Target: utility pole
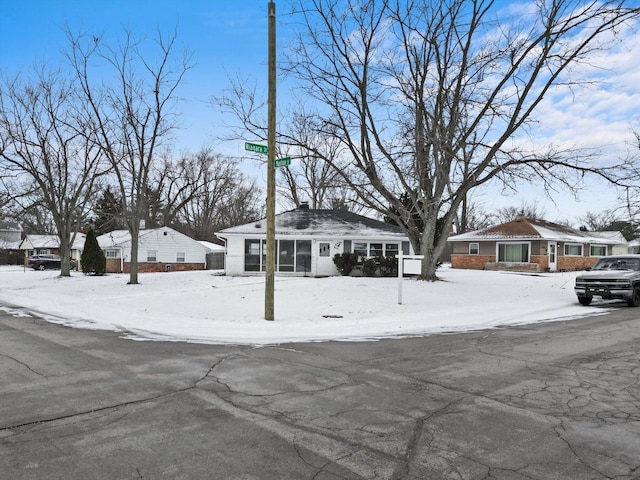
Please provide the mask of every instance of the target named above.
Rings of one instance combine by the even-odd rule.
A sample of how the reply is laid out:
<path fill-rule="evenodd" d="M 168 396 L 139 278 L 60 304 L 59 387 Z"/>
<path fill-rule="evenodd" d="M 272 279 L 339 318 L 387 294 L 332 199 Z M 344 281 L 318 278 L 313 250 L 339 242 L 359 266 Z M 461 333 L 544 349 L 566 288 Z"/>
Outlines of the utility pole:
<path fill-rule="evenodd" d="M 275 272 L 275 169 L 276 147 L 276 34 L 276 11 L 275 2 L 271 1 L 268 4 L 268 133 L 267 144 L 268 150 L 267 171 L 267 203 L 266 262 L 265 303 L 265 320 L 274 321 L 274 294 Z"/>

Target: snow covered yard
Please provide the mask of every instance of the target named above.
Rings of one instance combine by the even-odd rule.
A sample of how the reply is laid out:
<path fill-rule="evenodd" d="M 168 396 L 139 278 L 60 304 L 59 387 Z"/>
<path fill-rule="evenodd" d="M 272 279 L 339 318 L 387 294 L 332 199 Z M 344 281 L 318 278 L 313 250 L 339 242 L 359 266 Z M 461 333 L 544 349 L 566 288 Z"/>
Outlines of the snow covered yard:
<path fill-rule="evenodd" d="M 118 274 L 96 277 L 73 273 L 71 278 L 61 278 L 58 271 L 34 271 L 20 267 L 0 267 L 0 301 L 27 308 L 52 321 L 75 327 L 119 331 L 132 338 L 215 343 L 268 344 L 299 341 L 379 339 L 384 337 L 460 331 L 508 325 L 564 320 L 590 314 L 602 314 L 604 309 L 579 306 L 573 291 L 575 272 L 532 275 L 505 272 L 458 270 L 444 266 L 437 272 L 443 281 L 432 283 L 407 278 L 403 279 L 403 303 L 398 305 L 398 278 L 333 277 L 323 278 L 275 277 L 275 322 L 264 321 L 264 277 L 225 277 L 206 271 L 139 274 L 140 285 L 127 285 L 128 275 Z"/>

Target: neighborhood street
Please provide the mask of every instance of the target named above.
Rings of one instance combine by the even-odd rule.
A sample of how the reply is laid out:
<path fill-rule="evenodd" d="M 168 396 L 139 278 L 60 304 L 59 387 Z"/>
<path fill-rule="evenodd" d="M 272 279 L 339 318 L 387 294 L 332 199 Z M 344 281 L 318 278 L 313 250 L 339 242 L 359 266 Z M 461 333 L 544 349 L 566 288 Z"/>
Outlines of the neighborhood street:
<path fill-rule="evenodd" d="M 455 334 L 364 342 L 334 342 L 287 344 L 263 347 L 134 341 L 113 332 L 72 329 L 23 314 L 21 308 L 0 308 L 0 478 L 15 480 L 167 479 L 318 480 L 359 479 L 577 479 L 640 479 L 640 310 L 619 304 L 607 314 L 574 320 Z"/>

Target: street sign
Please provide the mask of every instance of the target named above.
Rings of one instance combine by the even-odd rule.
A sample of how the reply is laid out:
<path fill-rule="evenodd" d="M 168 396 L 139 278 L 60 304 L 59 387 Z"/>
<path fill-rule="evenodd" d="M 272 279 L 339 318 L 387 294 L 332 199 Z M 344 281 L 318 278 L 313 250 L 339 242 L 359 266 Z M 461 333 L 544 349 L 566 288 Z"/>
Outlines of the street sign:
<path fill-rule="evenodd" d="M 276 168 L 279 167 L 287 166 L 291 165 L 291 158 L 289 157 L 282 157 L 284 158 L 276 159 L 274 163 Z"/>
<path fill-rule="evenodd" d="M 268 147 L 264 145 L 255 144 L 253 143 L 245 142 L 245 150 L 251 152 L 264 154 L 268 154 Z"/>

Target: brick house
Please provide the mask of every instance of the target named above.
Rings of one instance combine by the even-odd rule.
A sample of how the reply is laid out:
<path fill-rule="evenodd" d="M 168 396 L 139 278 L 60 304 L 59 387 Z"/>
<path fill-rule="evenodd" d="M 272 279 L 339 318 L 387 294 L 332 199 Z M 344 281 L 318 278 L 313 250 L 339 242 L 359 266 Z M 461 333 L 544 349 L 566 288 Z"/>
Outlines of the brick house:
<path fill-rule="evenodd" d="M 139 230 L 138 259 L 138 271 L 142 273 L 147 272 L 158 272 L 196 270 L 202 270 L 206 268 L 206 256 L 211 250 L 201 243 L 169 227 Z M 131 256 L 131 236 L 128 230 L 116 230 L 97 237 L 98 244 L 105 253 L 108 273 L 129 273 Z"/>
<path fill-rule="evenodd" d="M 481 230 L 452 236 L 448 240 L 452 248 L 451 261 L 452 268 L 507 270 L 522 271 L 575 271 L 591 267 L 602 256 L 627 253 L 627 243 L 621 232 L 589 232 L 576 230 L 569 227 L 542 220 L 520 218 L 513 221 Z"/>

